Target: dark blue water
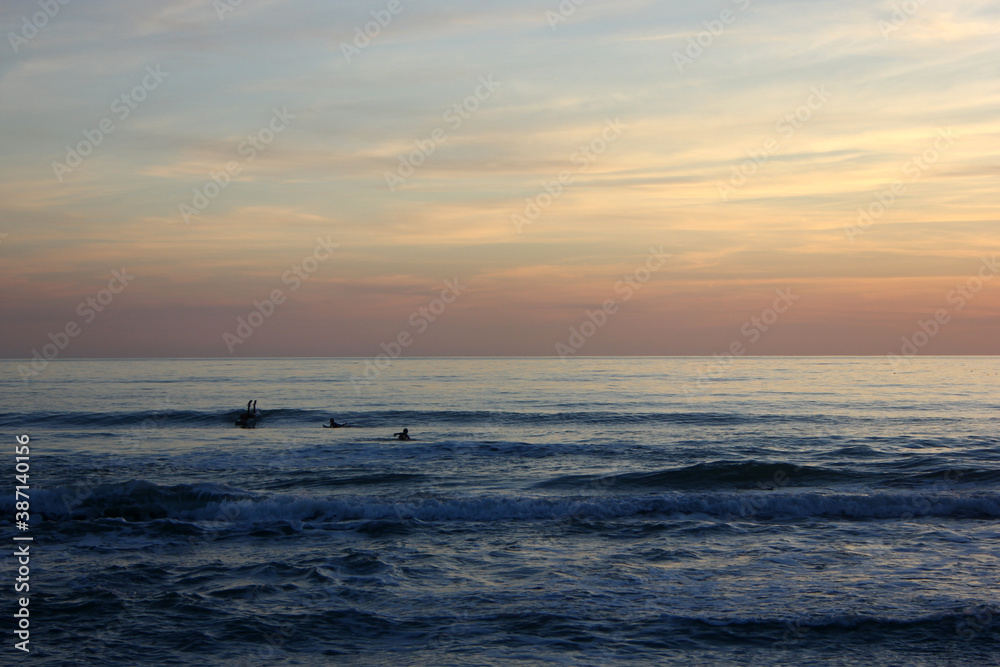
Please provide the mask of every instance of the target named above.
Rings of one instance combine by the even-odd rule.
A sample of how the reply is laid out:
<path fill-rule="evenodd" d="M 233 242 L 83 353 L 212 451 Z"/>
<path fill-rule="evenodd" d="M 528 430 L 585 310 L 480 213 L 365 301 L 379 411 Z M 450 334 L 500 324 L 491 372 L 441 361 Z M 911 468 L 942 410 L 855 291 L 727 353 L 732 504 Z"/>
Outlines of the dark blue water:
<path fill-rule="evenodd" d="M 34 536 L 31 566 L 31 661 L 43 665 L 507 665 L 511 664 L 810 665 L 997 665 L 999 652 L 1000 439 L 997 434 L 999 358 L 917 358 L 897 371 L 883 358 L 744 358 L 727 367 L 708 359 L 399 359 L 369 383 L 352 382 L 365 368 L 357 360 L 58 361 L 27 385 L 17 380 L 16 363 L 3 362 L 1 436 L 8 442 L 10 484 L 0 503 L 0 520 L 8 546 L 15 534 Z M 21 433 L 31 437 L 31 530 L 17 531 L 13 523 L 14 438 Z M 255 430 L 235 428 L 233 423 L 251 397 L 263 413 Z M 406 426 L 415 440 L 399 443 L 390 436 Z M 321 429 L 332 415 L 350 428 Z M 19 656 L 11 633 L 3 654 Z M 8 556 L 5 571 L 13 582 L 16 563 Z"/>

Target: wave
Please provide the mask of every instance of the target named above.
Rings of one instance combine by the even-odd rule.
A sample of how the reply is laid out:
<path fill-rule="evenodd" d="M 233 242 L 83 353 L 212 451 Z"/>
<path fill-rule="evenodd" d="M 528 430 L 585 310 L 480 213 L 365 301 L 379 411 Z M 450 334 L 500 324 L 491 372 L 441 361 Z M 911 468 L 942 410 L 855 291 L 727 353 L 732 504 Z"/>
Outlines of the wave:
<path fill-rule="evenodd" d="M 849 481 L 858 481 L 859 473 L 815 467 L 756 461 L 716 461 L 660 471 L 627 473 L 607 475 L 567 475 L 538 483 L 535 488 L 574 489 L 614 489 L 673 488 L 688 489 L 710 487 L 714 488 L 725 487 L 771 489 L 779 488 L 791 482 L 798 486 Z"/>
<path fill-rule="evenodd" d="M 422 411 L 379 410 L 369 411 L 337 412 L 338 420 L 361 426 L 397 425 L 401 423 L 489 425 L 495 426 L 512 425 L 578 424 L 585 425 L 639 425 L 678 424 L 713 425 L 781 422 L 840 422 L 831 417 L 816 414 L 786 415 L 700 412 L 628 413 L 606 411 L 544 412 L 508 412 L 436 410 Z M 242 408 L 218 411 L 173 410 L 118 412 L 43 412 L 6 413 L 0 416 L 0 427 L 63 426 L 87 427 L 130 426 L 196 426 L 229 425 L 244 412 Z M 259 421 L 267 423 L 308 422 L 327 422 L 331 411 L 288 408 L 259 410 Z"/>
<path fill-rule="evenodd" d="M 1000 494 L 989 492 L 888 492 L 826 493 L 799 491 L 670 492 L 641 495 L 603 496 L 486 495 L 451 497 L 421 493 L 409 497 L 273 495 L 245 491 L 218 484 L 183 484 L 165 487 L 141 479 L 93 487 L 71 486 L 32 491 L 32 511 L 48 521 L 111 519 L 130 521 L 168 520 L 228 526 L 282 523 L 300 528 L 342 522 L 392 521 L 403 522 L 595 521 L 664 515 L 695 515 L 727 520 L 786 520 L 821 518 L 861 520 L 942 517 L 957 519 L 1000 519 Z M 2 516 L 13 517 L 13 499 L 0 500 Z"/>
<path fill-rule="evenodd" d="M 161 486 L 145 480 L 132 480 L 127 482 L 102 484 L 93 486 L 75 485 L 45 489 L 35 488 L 31 493 L 31 503 L 32 513 L 40 513 L 46 520 L 73 519 L 91 519 L 101 517 L 111 517 L 129 520 L 178 519 L 200 511 L 209 506 L 217 506 L 254 497 L 253 493 L 214 483 L 180 484 L 172 486 Z M 0 507 L 4 506 L 4 501 L 0 499 Z"/>
<path fill-rule="evenodd" d="M 692 639 L 707 647 L 719 642 L 729 645 L 747 640 L 753 641 L 757 648 L 783 650 L 814 649 L 825 646 L 838 651 L 851 644 L 871 646 L 898 647 L 910 652 L 915 642 L 933 646 L 942 640 L 954 650 L 953 642 L 979 646 L 986 656 L 990 655 L 989 648 L 998 644 L 995 634 L 982 629 L 1000 610 L 995 604 L 981 604 L 913 615 L 885 613 L 848 612 L 794 615 L 785 617 L 768 615 L 752 616 L 727 615 L 709 616 L 668 614 L 652 615 L 636 614 L 630 621 L 636 644 L 663 647 L 667 637 L 679 637 L 678 648 L 689 646 Z M 804 664 L 796 659 L 779 664 Z M 980 660 L 970 660 L 969 664 L 989 664 Z"/>
<path fill-rule="evenodd" d="M 893 487 L 911 487 L 944 485 L 952 488 L 966 486 L 979 485 L 983 486 L 1000 484 L 1000 470 L 992 470 L 980 468 L 942 467 L 940 463 L 936 463 L 932 468 L 925 472 L 887 479 L 880 483 L 884 486 Z"/>
<path fill-rule="evenodd" d="M 932 487 L 943 491 L 1000 485 L 1000 469 L 966 468 L 942 464 L 939 459 L 928 459 L 912 463 L 905 460 L 891 465 L 861 470 L 858 466 L 831 468 L 754 460 L 742 461 L 723 460 L 664 470 L 608 474 L 584 474 L 559 476 L 536 484 L 534 488 L 595 491 L 602 490 L 658 489 L 662 490 L 720 488 L 775 490 L 785 487 L 809 487 L 866 484 L 897 488 Z M 908 472 L 913 468 L 924 468 L 919 472 Z"/>
<path fill-rule="evenodd" d="M 183 426 L 232 426 L 235 420 L 244 413 L 243 408 L 223 411 L 199 411 L 191 410 L 116 412 L 52 412 L 10 413 L 0 416 L 0 427 L 39 427 L 69 426 L 79 428 L 109 427 L 164 428 Z M 288 409 L 258 410 L 258 421 L 272 423 L 296 421 L 325 421 L 329 419 L 328 413 L 314 410 Z"/>

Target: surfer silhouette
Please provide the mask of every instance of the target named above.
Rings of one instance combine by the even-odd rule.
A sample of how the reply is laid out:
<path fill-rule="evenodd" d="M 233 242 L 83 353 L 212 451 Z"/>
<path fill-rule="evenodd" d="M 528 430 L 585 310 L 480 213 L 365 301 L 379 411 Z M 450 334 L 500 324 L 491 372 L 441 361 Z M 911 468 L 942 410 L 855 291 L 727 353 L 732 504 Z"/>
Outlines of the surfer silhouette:
<path fill-rule="evenodd" d="M 255 405 L 256 401 L 252 401 L 248 401 L 246 412 L 241 414 L 236 421 L 235 425 L 242 428 L 255 428 L 255 416 L 256 410 Z"/>
<path fill-rule="evenodd" d="M 247 405 L 246 412 L 240 415 L 236 422 L 236 426 L 244 428 L 254 428 L 257 413 L 256 406 L 256 400 L 250 400 Z"/>
<path fill-rule="evenodd" d="M 401 433 L 394 433 L 393 436 L 398 440 L 402 441 L 406 441 L 411 440 L 408 434 L 408 429 L 404 428 Z"/>
<path fill-rule="evenodd" d="M 324 428 L 338 428 L 346 426 L 345 424 L 340 424 L 336 423 L 334 418 L 330 418 L 330 424 L 328 425 L 323 425 Z"/>

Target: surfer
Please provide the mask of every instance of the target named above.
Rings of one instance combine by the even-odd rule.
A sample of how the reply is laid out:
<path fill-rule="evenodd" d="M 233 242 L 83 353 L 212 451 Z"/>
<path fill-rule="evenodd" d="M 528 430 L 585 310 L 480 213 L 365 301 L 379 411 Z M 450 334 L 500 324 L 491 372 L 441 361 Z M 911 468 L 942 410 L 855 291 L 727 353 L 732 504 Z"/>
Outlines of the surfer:
<path fill-rule="evenodd" d="M 324 428 L 340 428 L 346 426 L 346 424 L 340 424 L 336 423 L 334 418 L 330 418 L 330 424 L 328 425 L 323 425 Z"/>
<path fill-rule="evenodd" d="M 408 429 L 404 428 L 401 433 L 394 433 L 393 436 L 398 440 L 402 441 L 406 441 L 411 440 L 408 434 Z"/>
<path fill-rule="evenodd" d="M 255 428 L 256 412 L 256 400 L 248 401 L 246 412 L 240 415 L 238 419 L 236 420 L 235 425 L 242 428 Z"/>

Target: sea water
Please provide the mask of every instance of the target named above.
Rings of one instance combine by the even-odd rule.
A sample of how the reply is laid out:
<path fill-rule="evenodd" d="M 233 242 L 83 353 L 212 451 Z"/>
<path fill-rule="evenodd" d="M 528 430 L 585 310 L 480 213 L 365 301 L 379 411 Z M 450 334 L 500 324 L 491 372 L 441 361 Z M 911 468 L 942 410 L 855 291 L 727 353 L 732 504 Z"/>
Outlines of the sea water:
<path fill-rule="evenodd" d="M 2 362 L 0 436 L 7 443 L 0 517 L 5 543 L 5 658 L 28 657 L 15 648 L 18 598 L 29 595 L 31 663 L 38 665 L 1000 665 L 1000 437 L 1000 357 L 916 358 L 894 364 L 884 358 L 758 358 L 400 359 L 371 365 L 355 359 L 57 360 L 28 382 L 19 381 L 15 362 Z M 29 522 L 15 524 L 15 449 L 19 435 L 30 437 Z M 15 593 L 17 545 L 30 544 L 30 591 Z M 233 423 L 253 398 L 261 415 L 256 429 L 237 429 Z M 331 416 L 349 428 L 323 429 Z M 412 441 L 391 438 L 407 427 Z"/>

